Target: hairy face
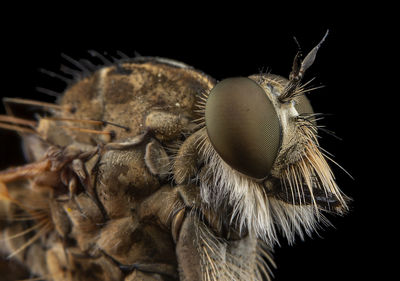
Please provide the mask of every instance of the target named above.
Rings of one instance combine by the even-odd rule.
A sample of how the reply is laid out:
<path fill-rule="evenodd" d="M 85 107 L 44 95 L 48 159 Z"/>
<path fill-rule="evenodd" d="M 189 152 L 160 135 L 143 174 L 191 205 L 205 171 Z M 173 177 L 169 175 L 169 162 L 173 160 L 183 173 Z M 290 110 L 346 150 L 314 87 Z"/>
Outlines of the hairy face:
<path fill-rule="evenodd" d="M 334 177 L 326 159 L 328 158 L 320 147 L 317 138 L 318 134 L 317 117 L 305 95 L 307 83 L 297 87 L 289 97 L 287 93 L 290 81 L 277 75 L 264 74 L 223 80 L 201 98 L 204 102 L 199 104 L 205 119 L 199 139 L 200 157 L 205 164 L 198 178 L 203 201 L 213 209 L 228 210 L 230 222 L 237 225 L 239 229 L 255 233 L 259 237 L 272 243 L 277 240 L 277 230 L 283 233 L 292 242 L 295 234 L 311 233 L 319 222 L 327 223 L 320 211 L 342 213 L 347 209 L 346 198 L 341 192 L 335 182 Z"/>

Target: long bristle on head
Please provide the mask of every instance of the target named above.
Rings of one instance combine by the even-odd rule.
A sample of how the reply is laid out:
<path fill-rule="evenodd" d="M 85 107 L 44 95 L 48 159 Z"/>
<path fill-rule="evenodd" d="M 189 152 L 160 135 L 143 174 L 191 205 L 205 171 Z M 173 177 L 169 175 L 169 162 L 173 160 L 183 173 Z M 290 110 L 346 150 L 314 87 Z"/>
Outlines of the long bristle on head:
<path fill-rule="evenodd" d="M 311 202 L 318 216 L 320 209 L 331 211 L 335 211 L 340 213 L 348 209 L 346 200 L 336 183 L 333 173 L 324 155 L 321 151 L 318 142 L 316 125 L 302 120 L 297 122 L 297 129 L 304 145 L 302 155 L 299 160 L 286 166 L 282 172 L 284 185 L 290 187 L 290 192 L 294 193 L 299 200 L 296 204 L 306 203 L 304 196 L 305 193 L 310 196 Z M 325 196 L 325 199 L 321 198 L 321 190 Z M 326 206 L 321 206 L 322 199 L 326 204 Z M 336 201 L 331 206 L 329 201 Z M 315 192 L 319 192 L 319 196 L 315 196 Z"/>

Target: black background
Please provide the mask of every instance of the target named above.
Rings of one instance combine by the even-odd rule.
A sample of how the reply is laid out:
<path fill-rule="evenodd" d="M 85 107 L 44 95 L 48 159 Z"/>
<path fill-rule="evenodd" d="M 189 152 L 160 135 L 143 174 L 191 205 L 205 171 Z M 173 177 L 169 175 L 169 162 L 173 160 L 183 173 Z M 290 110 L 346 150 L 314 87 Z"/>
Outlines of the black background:
<path fill-rule="evenodd" d="M 312 85 L 325 87 L 311 93 L 309 97 L 316 111 L 333 114 L 321 122 L 343 139 L 339 140 L 322 133 L 321 145 L 334 155 L 336 160 L 353 176 L 353 180 L 338 168 L 333 166 L 339 185 L 344 192 L 354 199 L 349 214 L 343 217 L 328 216 L 335 227 L 328 227 L 302 242 L 298 240 L 292 248 L 283 241 L 281 247 L 276 247 L 275 258 L 278 268 L 275 272 L 275 280 L 358 280 L 366 276 L 381 275 L 388 271 L 385 256 L 380 250 L 387 247 L 387 241 L 378 237 L 386 228 L 379 204 L 383 201 L 381 187 L 376 185 L 381 174 L 371 165 L 375 142 L 369 133 L 372 124 L 377 121 L 377 110 L 371 111 L 371 106 L 380 103 L 371 92 L 371 83 L 373 78 L 380 75 L 371 64 L 378 55 L 374 45 L 383 35 L 383 27 L 377 27 L 362 10 L 335 10 L 333 20 L 325 14 L 332 7 L 327 7 L 321 12 L 308 13 L 296 10 L 297 17 L 287 14 L 282 10 L 261 9 L 256 6 L 241 10 L 240 6 L 233 12 L 215 10 L 213 6 L 202 8 L 198 16 L 194 14 L 197 7 L 187 8 L 175 14 L 155 13 L 152 8 L 143 9 L 138 8 L 129 13 L 121 6 L 109 8 L 107 12 L 92 15 L 77 8 L 63 15 L 61 7 L 50 13 L 33 13 L 29 19 L 15 12 L 15 18 L 3 23 L 1 95 L 51 101 L 52 98 L 36 91 L 34 87 L 44 87 L 62 93 L 63 83 L 39 73 L 38 68 L 59 72 L 60 64 L 66 63 L 59 54 L 64 53 L 74 58 L 89 58 L 87 51 L 92 49 L 112 55 L 118 50 L 133 56 L 135 52 L 145 56 L 161 56 L 184 62 L 218 79 L 235 76 L 246 76 L 267 69 L 276 74 L 288 76 L 297 48 L 292 36 L 297 38 L 302 48 L 306 52 L 316 45 L 329 28 L 330 34 L 318 53 L 316 61 L 306 74 L 306 79 L 316 77 Z M 0 131 L 0 154 L 1 168 L 21 161 L 16 135 L 6 131 Z M 384 130 L 381 126 L 374 126 L 375 130 Z"/>

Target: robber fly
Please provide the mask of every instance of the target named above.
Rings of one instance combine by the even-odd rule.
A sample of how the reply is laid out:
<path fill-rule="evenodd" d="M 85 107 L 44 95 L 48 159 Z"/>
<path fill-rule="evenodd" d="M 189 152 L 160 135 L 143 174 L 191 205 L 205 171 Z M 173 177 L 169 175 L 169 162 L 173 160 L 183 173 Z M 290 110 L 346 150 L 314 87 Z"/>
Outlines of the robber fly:
<path fill-rule="evenodd" d="M 85 59 L 77 60 L 64 55 L 70 66 L 63 69 L 72 81 L 55 104 L 18 98 L 4 98 L 7 115 L 0 116 L 0 128 L 20 132 L 27 164 L 0 172 L 1 214 L 8 219 L 1 224 L 3 241 L 0 247 L 2 252 L 26 266 L 33 276 L 47 280 L 191 280 L 269 280 L 274 263 L 270 253 L 280 234 L 292 243 L 296 235 L 304 236 L 314 231 L 318 224 L 326 222 L 323 212 L 345 213 L 349 199 L 339 190 L 328 163 L 329 157 L 318 143 L 320 114 L 315 114 L 305 93 L 313 89 L 302 78 L 313 62 L 326 36 L 304 57 L 298 52 L 288 79 L 271 73 L 229 78 L 219 81 L 181 62 L 157 57 L 128 57 L 120 52 L 121 59 L 112 61 L 98 52 L 90 52 L 102 65 Z M 19 117 L 14 109 L 15 104 L 41 109 L 36 121 Z"/>

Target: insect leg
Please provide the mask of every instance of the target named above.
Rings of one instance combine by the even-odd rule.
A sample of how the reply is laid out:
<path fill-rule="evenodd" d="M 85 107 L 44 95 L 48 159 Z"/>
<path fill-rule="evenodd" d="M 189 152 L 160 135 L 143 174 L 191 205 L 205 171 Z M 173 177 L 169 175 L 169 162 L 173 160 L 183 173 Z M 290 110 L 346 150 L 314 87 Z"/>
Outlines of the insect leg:
<path fill-rule="evenodd" d="M 198 148 L 199 140 L 204 132 L 201 130 L 199 130 L 186 139 L 186 140 L 181 146 L 179 150 L 175 160 L 173 164 L 173 170 L 174 178 L 177 184 L 182 184 L 189 181 L 193 177 L 195 176 L 198 169 Z"/>
<path fill-rule="evenodd" d="M 0 171 L 0 181 L 4 183 L 10 182 L 19 179 L 27 178 L 31 178 L 36 176 L 41 173 L 50 169 L 51 164 L 50 160 L 46 158 L 44 160 L 26 165 L 8 169 L 3 171 Z"/>

